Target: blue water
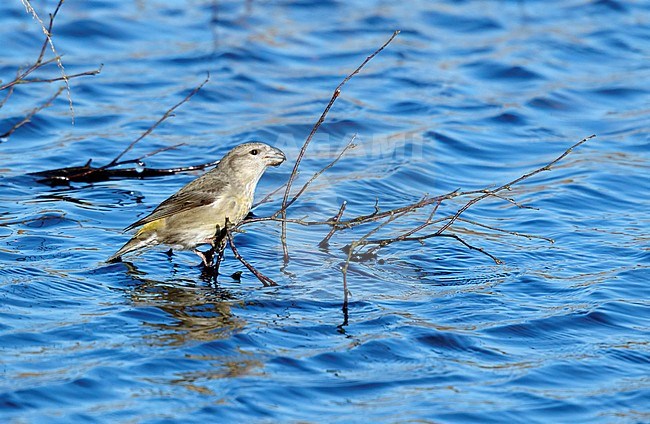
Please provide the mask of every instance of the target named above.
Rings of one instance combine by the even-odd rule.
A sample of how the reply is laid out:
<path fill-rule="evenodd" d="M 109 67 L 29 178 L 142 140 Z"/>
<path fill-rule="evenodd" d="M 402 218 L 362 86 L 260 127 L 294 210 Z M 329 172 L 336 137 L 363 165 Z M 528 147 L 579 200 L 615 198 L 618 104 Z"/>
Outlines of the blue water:
<path fill-rule="evenodd" d="M 650 177 L 650 3 L 641 1 L 288 1 L 281 2 L 123 1 L 66 1 L 56 19 L 53 40 L 68 74 L 104 67 L 100 75 L 70 80 L 74 125 L 66 92 L 0 145 L 0 419 L 8 423 L 161 422 L 650 422 Z M 41 185 L 27 173 L 86 163 L 106 164 L 210 73 L 210 83 L 129 154 L 131 158 L 184 141 L 185 146 L 145 159 L 148 167 L 169 167 L 210 162 L 238 143 L 257 138 L 285 150 L 290 163 L 268 171 L 257 190 L 260 198 L 285 181 L 302 143 L 341 79 L 398 29 L 403 30 L 397 39 L 345 87 L 303 161 L 301 182 L 330 160 L 355 132 L 360 145 L 320 179 L 290 211 L 290 217 L 329 218 L 346 199 L 348 217 L 371 212 L 376 197 L 382 210 L 460 188 L 468 190 L 504 183 L 549 161 L 586 135 L 598 134 L 549 172 L 542 173 L 507 193 L 536 211 L 493 199 L 467 211 L 467 217 L 499 228 L 549 237 L 556 243 L 514 237 L 458 223 L 452 230 L 506 262 L 502 266 L 448 238 L 388 246 L 375 259 L 351 262 L 348 278 L 350 301 L 346 326 L 342 309 L 341 248 L 364 232 L 340 233 L 326 250 L 317 248 L 326 228 L 289 226 L 290 263 L 284 269 L 277 224 L 258 224 L 236 238 L 241 252 L 280 286 L 266 289 L 229 254 L 217 284 L 201 272 L 193 253 L 179 253 L 170 261 L 162 250 L 151 251 L 124 265 L 103 263 L 127 238 L 120 230 L 201 173 L 143 180 L 125 179 L 60 187 Z M 37 56 L 43 33 L 17 0 L 0 4 L 0 79 L 7 81 Z M 21 85 L 0 111 L 1 133 L 59 89 L 57 84 Z M 32 2 L 44 19 L 56 2 Z M 61 74 L 54 64 L 34 75 L 48 79 Z M 254 211 L 263 216 L 277 209 L 277 200 Z M 240 283 L 227 276 L 245 270 Z M 409 225 L 397 222 L 385 234 Z M 463 203 L 449 202 L 445 214 Z"/>

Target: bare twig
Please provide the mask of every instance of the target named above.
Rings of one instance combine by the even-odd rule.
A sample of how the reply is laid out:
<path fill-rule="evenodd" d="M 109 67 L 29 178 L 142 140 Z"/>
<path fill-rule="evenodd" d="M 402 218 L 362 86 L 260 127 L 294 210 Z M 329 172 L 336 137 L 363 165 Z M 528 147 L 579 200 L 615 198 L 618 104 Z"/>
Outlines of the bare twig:
<path fill-rule="evenodd" d="M 329 232 L 319 245 L 327 244 L 336 232 L 358 226 L 377 223 L 359 239 L 353 241 L 346 246 L 346 259 L 342 267 L 344 297 L 343 308 L 346 325 L 349 298 L 348 279 L 350 261 L 370 257 L 380 248 L 399 242 L 415 242 L 424 243 L 425 240 L 436 237 L 444 237 L 454 239 L 470 250 L 474 250 L 490 258 L 496 264 L 502 264 L 503 261 L 483 248 L 471 244 L 458 234 L 458 230 L 451 232 L 451 223 L 460 222 L 513 236 L 544 240 L 553 243 L 551 238 L 507 230 L 461 217 L 462 213 L 481 200 L 492 197 L 504 200 L 520 208 L 530 208 L 511 198 L 503 196 L 501 192 L 543 171 L 548 170 L 582 144 L 595 136 L 590 136 L 573 145 L 552 161 L 511 181 L 496 188 L 465 191 L 457 190 L 433 197 L 426 195 L 419 200 L 410 204 L 385 211 L 380 211 L 377 200 L 372 213 L 342 220 L 343 214 L 346 208 L 346 202 L 343 203 L 334 217 L 326 221 L 312 221 L 304 219 L 293 219 L 277 216 L 277 213 L 268 217 L 257 217 L 240 222 L 235 228 L 257 222 L 274 221 L 283 224 L 294 224 L 306 226 L 329 226 Z M 374 239 L 369 238 L 397 219 L 415 213 L 428 205 L 433 205 L 426 219 L 414 227 L 393 237 Z M 434 219 L 441 204 L 446 201 L 457 197 L 472 197 L 451 215 Z M 441 226 L 435 230 L 422 235 L 422 231 L 438 224 Z"/>
<path fill-rule="evenodd" d="M 409 212 L 405 211 L 398 214 L 391 215 L 388 219 L 373 228 L 364 235 L 359 239 L 350 243 L 348 249 L 348 258 L 352 258 L 354 254 L 354 250 L 358 247 L 366 246 L 370 244 L 375 244 L 373 241 L 369 240 L 368 241 L 369 237 L 376 233 L 389 224 L 399 218 L 407 214 Z M 372 254 L 375 252 L 366 252 Z M 347 273 L 347 266 L 346 269 L 346 275 Z"/>
<path fill-rule="evenodd" d="M 3 107 L 12 95 L 15 89 L 15 86 L 11 86 L 0 103 L 0 109 Z"/>
<path fill-rule="evenodd" d="M 313 127 L 311 131 L 300 150 L 292 171 L 287 182 L 283 198 L 281 210 L 282 218 L 286 218 L 286 209 L 290 192 L 293 182 L 297 176 L 300 164 L 311 141 L 321 125 L 324 121 L 332 106 L 340 94 L 343 86 L 353 77 L 361 71 L 366 64 L 392 42 L 394 38 L 398 35 L 400 31 L 395 31 L 389 39 L 384 44 L 368 57 L 336 87 L 330 100 L 319 119 Z M 281 237 L 284 259 L 285 263 L 288 262 L 289 256 L 286 241 L 286 223 L 282 223 L 282 232 Z"/>
<path fill-rule="evenodd" d="M 0 135 L 0 139 L 4 139 L 11 136 L 17 129 L 26 124 L 30 122 L 32 117 L 34 116 L 40 111 L 50 106 L 54 101 L 61 93 L 65 87 L 60 87 L 54 95 L 43 104 L 33 109 L 19 122 L 15 124 L 7 131 L 4 134 Z"/>
<path fill-rule="evenodd" d="M 334 227 L 338 230 L 347 229 L 381 220 L 381 219 L 395 215 L 400 215 L 405 212 L 409 213 L 414 212 L 423 207 L 436 202 L 452 198 L 456 196 L 458 192 L 451 192 L 449 194 L 432 198 L 428 198 L 409 205 L 388 210 L 384 212 L 380 212 L 376 203 L 374 207 L 376 211 L 371 214 L 358 216 L 345 221 L 341 220 L 337 221 L 331 219 L 323 221 L 310 221 L 303 219 L 284 218 L 273 216 L 248 218 L 235 226 L 238 228 L 247 225 L 262 222 L 284 222 L 304 226 L 329 226 Z M 441 222 L 444 218 L 439 220 Z"/>
<path fill-rule="evenodd" d="M 348 271 L 354 249 L 357 247 L 354 241 L 350 246 L 345 262 L 341 269 L 342 274 L 343 294 L 343 303 L 342 308 L 344 316 L 344 321 L 342 326 L 346 326 L 348 323 L 348 312 L 349 296 L 349 292 L 347 280 Z"/>
<path fill-rule="evenodd" d="M 552 244 L 555 242 L 552 238 L 545 237 L 543 236 L 511 231 L 496 227 L 487 225 L 476 221 L 460 217 L 456 217 L 456 221 L 463 222 L 490 230 L 507 234 L 512 235 L 517 237 L 521 237 L 529 239 L 538 239 L 546 241 Z"/>
<path fill-rule="evenodd" d="M 13 81 L 0 86 L 0 90 L 6 89 L 22 82 L 24 78 L 40 67 L 52 61 L 60 61 L 60 57 L 55 53 L 55 58 L 43 63 L 44 55 L 49 42 L 51 41 L 51 32 L 54 20 L 64 0 L 59 0 L 54 12 L 49 15 L 49 23 L 47 29 L 45 27 L 42 21 L 38 16 L 28 0 L 21 0 L 26 8 L 41 25 L 43 31 L 46 37 L 43 43 L 39 54 L 35 62 L 24 71 L 20 72 Z"/>
<path fill-rule="evenodd" d="M 107 169 L 100 167 L 91 167 L 90 161 L 83 166 L 70 167 L 32 173 L 30 174 L 42 178 L 39 182 L 55 185 L 66 185 L 72 182 L 93 182 L 104 181 L 114 178 L 147 178 L 171 175 L 183 172 L 189 172 L 204 169 L 215 165 L 220 161 L 215 161 L 203 164 L 172 168 L 129 168 Z"/>
<path fill-rule="evenodd" d="M 410 236 L 428 227 L 433 224 L 444 220 L 445 218 L 433 221 L 433 218 L 439 207 L 442 202 L 442 199 L 439 199 L 434 205 L 430 214 L 426 220 L 422 223 L 412 229 L 407 231 L 391 240 L 398 241 L 404 241 Z M 369 251 L 371 254 L 382 247 L 386 245 L 380 242 L 374 248 Z M 407 213 L 406 211 L 401 213 Z"/>
<path fill-rule="evenodd" d="M 334 224 L 326 236 L 319 244 L 320 247 L 324 248 L 329 245 L 329 241 L 334 234 L 337 228 Z M 332 220 L 333 223 L 335 224 L 339 222 L 347 206 L 347 202 L 343 201 L 340 208 L 338 212 Z"/>
<path fill-rule="evenodd" d="M 567 149 L 559 156 L 547 164 L 523 175 L 507 183 L 500 186 L 494 190 L 490 190 L 482 195 L 472 199 L 469 201 L 455 213 L 454 217 L 451 219 L 436 232 L 440 234 L 449 228 L 457 218 L 474 204 L 498 192 L 509 189 L 510 187 L 523 181 L 541 172 L 550 170 L 553 166 L 569 154 L 576 148 L 595 137 L 595 135 L 591 135 L 579 141 Z"/>
<path fill-rule="evenodd" d="M 164 115 L 156 122 L 146 130 L 143 134 L 133 141 L 119 154 L 108 164 L 102 168 L 109 168 L 113 166 L 128 152 L 139 142 L 155 130 L 155 128 L 172 115 L 175 109 L 176 109 L 191 99 L 195 94 L 199 92 L 202 87 L 209 81 L 210 77 L 209 72 L 207 77 L 200 85 L 195 88 L 182 100 L 176 104 L 166 111 Z"/>
<path fill-rule="evenodd" d="M 474 246 L 466 242 L 466 241 L 456 234 L 441 234 L 433 233 L 430 237 L 424 236 L 413 238 L 413 240 L 422 241 L 426 238 L 435 237 L 449 237 L 455 239 L 467 247 L 471 250 L 475 250 L 489 257 L 498 265 L 503 264 L 503 261 L 488 252 L 482 248 Z M 405 239 L 406 241 L 410 241 L 412 239 Z"/>
<path fill-rule="evenodd" d="M 34 70 L 39 67 L 45 52 L 45 48 L 49 44 L 50 48 L 56 59 L 56 63 L 60 70 L 62 75 L 61 80 L 64 81 L 68 96 L 70 110 L 72 115 L 72 121 L 74 124 L 74 111 L 70 88 L 69 82 L 62 62 L 59 55 L 56 50 L 51 36 L 51 32 L 54 20 L 64 1 L 65 0 L 59 0 L 54 12 L 49 15 L 49 23 L 47 28 L 31 4 L 29 0 L 20 0 L 26 9 L 39 23 L 46 37 L 46 39 L 41 49 L 38 60 L 35 64 L 36 67 L 29 72 L 30 74 Z"/>
<path fill-rule="evenodd" d="M 270 202 L 274 195 L 275 195 L 279 192 L 286 186 L 286 182 L 268 194 L 258 202 L 253 205 L 251 209 L 254 209 L 260 205 L 266 203 Z"/>
<path fill-rule="evenodd" d="M 231 231 L 231 227 L 227 221 L 226 226 L 226 235 L 231 249 L 235 257 L 251 272 L 252 272 L 265 287 L 272 286 L 277 286 L 276 282 L 263 274 L 247 261 L 243 257 L 239 252 L 234 243 L 233 236 Z"/>
<path fill-rule="evenodd" d="M 72 181 L 79 182 L 92 182 L 103 181 L 113 178 L 141 178 L 167 175 L 190 171 L 199 170 L 218 164 L 219 160 L 197 165 L 163 169 L 142 167 L 142 160 L 159 153 L 180 147 L 184 143 L 163 147 L 148 153 L 135 159 L 125 160 L 119 160 L 140 141 L 153 132 L 153 130 L 165 120 L 172 116 L 174 110 L 184 103 L 190 100 L 209 80 L 209 73 L 207 78 L 198 86 L 191 91 L 185 98 L 166 111 L 164 115 L 147 129 L 144 133 L 131 143 L 115 158 L 108 164 L 98 167 L 91 166 L 91 161 L 80 167 L 69 167 L 35 173 L 31 174 L 45 178 L 41 181 L 51 184 L 67 184 Z M 128 164 L 136 164 L 140 167 L 132 168 L 116 168 Z"/>
<path fill-rule="evenodd" d="M 186 145 L 186 143 L 178 143 L 171 146 L 165 146 L 148 153 L 135 159 L 125 160 L 117 162 L 110 167 L 111 168 L 117 167 L 122 165 L 131 164 L 136 164 L 143 167 L 146 165 L 141 161 L 144 159 L 166 151 L 177 149 L 179 147 Z M 218 160 L 215 164 L 219 162 Z M 212 164 L 212 162 L 208 164 Z M 105 167 L 108 168 L 108 166 Z"/>
<path fill-rule="evenodd" d="M 417 202 L 404 206 L 381 212 L 378 211 L 376 207 L 374 212 L 367 215 L 363 215 L 338 223 L 339 227 L 349 228 L 382 219 L 393 214 L 400 213 L 405 211 L 414 212 L 429 205 L 458 197 L 465 197 L 477 194 L 480 195 L 471 199 L 456 212 L 437 232 L 442 233 L 457 220 L 460 215 L 476 203 L 489 197 L 504 198 L 498 193 L 502 191 L 508 190 L 513 186 L 543 171 L 549 170 L 556 164 L 578 147 L 596 136 L 594 134 L 579 141 L 567 149 L 559 156 L 550 162 L 492 190 L 486 189 L 467 191 L 460 191 L 458 190 L 434 197 L 425 197 Z M 515 202 L 519 208 L 519 204 Z"/>
<path fill-rule="evenodd" d="M 416 241 L 422 243 L 426 240 L 435 237 L 446 237 L 455 239 L 470 249 L 478 251 L 492 259 L 497 264 L 503 264 L 503 261 L 502 261 L 482 248 L 471 245 L 463 239 L 458 234 L 448 233 L 440 234 L 436 232 L 424 235 L 404 237 L 401 236 L 392 238 L 369 240 L 362 240 L 355 242 L 356 246 L 376 245 L 382 247 L 384 247 L 396 242 L 409 242 Z"/>
<path fill-rule="evenodd" d="M 58 77 L 44 79 L 40 78 L 22 79 L 15 84 L 43 83 L 50 83 L 60 81 L 67 81 L 71 79 L 83 76 L 92 76 L 97 75 L 102 72 L 103 67 L 102 63 L 98 68 L 94 70 L 81 72 L 79 73 Z"/>
<path fill-rule="evenodd" d="M 539 238 L 550 242 L 554 241 L 546 237 L 537 236 L 505 230 L 487 225 L 475 221 L 459 218 L 462 213 L 478 202 L 488 197 L 493 196 L 507 200 L 516 205 L 520 206 L 516 201 L 498 195 L 499 191 L 508 190 L 512 186 L 541 172 L 549 170 L 577 147 L 596 136 L 592 135 L 581 140 L 567 149 L 559 156 L 547 164 L 515 179 L 492 190 L 480 190 L 480 195 L 471 199 L 450 217 L 432 221 L 433 216 L 441 202 L 449 197 L 441 196 L 435 197 L 437 203 L 429 217 L 425 222 L 410 230 L 396 237 L 372 240 L 368 240 L 368 236 L 392 220 L 392 218 L 378 226 L 359 240 L 355 242 L 350 246 L 357 246 L 376 245 L 378 249 L 393 243 L 407 241 L 417 241 L 421 242 L 432 237 L 451 237 L 470 249 L 478 251 L 489 257 L 497 264 L 503 264 L 501 260 L 482 248 L 471 245 L 457 234 L 442 234 L 456 221 L 462 221 L 488 229 L 528 238 Z M 428 234 L 415 236 L 414 234 L 435 222 L 446 221 L 436 232 Z M 398 208 L 391 211 L 400 210 L 403 215 L 421 207 L 422 203 L 426 203 L 432 199 L 425 198 L 404 208 Z M 369 219 L 376 220 L 381 214 L 376 213 L 371 216 L 361 217 L 364 222 Z M 460 192 L 457 196 L 462 196 L 473 192 Z"/>
<path fill-rule="evenodd" d="M 174 145 L 162 147 L 158 149 L 144 155 L 136 159 L 137 161 L 141 161 L 141 160 L 155 155 L 163 152 L 173 150 L 186 145 L 186 143 L 178 143 Z"/>
<path fill-rule="evenodd" d="M 346 152 L 348 150 L 355 147 L 354 141 L 355 141 L 357 135 L 355 133 L 351 138 L 347 144 L 340 152 L 333 161 L 320 170 L 315 173 L 302 187 L 294 196 L 291 200 L 286 203 L 282 210 L 286 210 L 290 206 L 304 193 L 310 184 L 322 174 L 328 170 L 336 164 Z M 280 212 L 276 212 L 276 216 Z"/>
<path fill-rule="evenodd" d="M 509 197 L 504 196 L 498 193 L 492 191 L 488 189 L 484 189 L 483 192 L 488 194 L 491 196 L 504 200 L 521 209 L 530 209 L 537 210 L 537 208 L 527 205 L 522 204 L 518 202 L 514 199 Z"/>
<path fill-rule="evenodd" d="M 349 251 L 345 262 L 343 268 L 342 266 L 343 279 L 344 299 L 344 303 L 347 304 L 348 302 L 348 298 L 349 292 L 347 282 L 347 273 L 353 252 L 357 245 L 353 242 Z"/>
<path fill-rule="evenodd" d="M 219 246 L 217 250 L 217 254 L 215 259 L 214 262 L 214 268 L 217 274 L 224 257 L 225 249 L 226 245 L 225 240 Z"/>
<path fill-rule="evenodd" d="M 341 226 L 348 228 L 376 221 L 391 215 L 406 212 L 414 212 L 424 207 L 460 196 L 461 194 L 458 190 L 434 197 L 429 197 L 425 195 L 420 201 L 404 206 L 380 212 L 376 202 L 375 204 L 373 213 L 356 217 L 340 223 Z"/>

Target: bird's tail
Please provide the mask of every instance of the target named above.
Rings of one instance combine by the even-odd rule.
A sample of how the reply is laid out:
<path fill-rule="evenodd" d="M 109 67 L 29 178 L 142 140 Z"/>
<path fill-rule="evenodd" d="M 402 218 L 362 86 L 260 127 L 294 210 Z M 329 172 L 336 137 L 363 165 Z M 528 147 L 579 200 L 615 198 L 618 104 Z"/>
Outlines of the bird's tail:
<path fill-rule="evenodd" d="M 119 261 L 122 255 L 126 254 L 133 251 L 150 246 L 150 245 L 155 244 L 156 238 L 156 232 L 146 232 L 140 231 L 123 246 L 116 252 L 110 257 L 105 262 L 112 262 Z"/>

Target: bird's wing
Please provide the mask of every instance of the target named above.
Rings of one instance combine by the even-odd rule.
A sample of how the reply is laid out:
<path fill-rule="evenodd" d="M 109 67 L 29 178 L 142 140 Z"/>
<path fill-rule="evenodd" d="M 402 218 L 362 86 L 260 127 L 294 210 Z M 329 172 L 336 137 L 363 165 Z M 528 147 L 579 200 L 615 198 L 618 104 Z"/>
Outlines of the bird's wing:
<path fill-rule="evenodd" d="M 201 191 L 195 190 L 189 191 L 181 190 L 164 201 L 150 214 L 128 226 L 124 231 L 127 231 L 145 224 L 198 207 L 208 205 L 218 200 L 220 196 L 218 191 Z"/>

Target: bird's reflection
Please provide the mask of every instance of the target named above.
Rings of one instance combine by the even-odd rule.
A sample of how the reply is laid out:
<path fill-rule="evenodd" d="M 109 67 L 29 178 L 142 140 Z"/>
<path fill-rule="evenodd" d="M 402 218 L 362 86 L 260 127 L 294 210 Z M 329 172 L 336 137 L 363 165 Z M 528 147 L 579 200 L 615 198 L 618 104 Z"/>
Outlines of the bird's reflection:
<path fill-rule="evenodd" d="M 150 322 L 145 325 L 161 330 L 152 333 L 150 337 L 155 337 L 157 343 L 175 346 L 181 346 L 193 341 L 208 341 L 224 339 L 244 328 L 245 324 L 243 320 L 232 313 L 231 307 L 238 300 L 227 290 L 218 286 L 214 281 L 214 276 L 208 273 L 201 274 L 201 278 L 205 284 L 198 284 L 192 280 L 181 278 L 163 282 L 147 278 L 145 272 L 141 271 L 133 264 L 129 262 L 122 262 L 127 268 L 127 273 L 136 284 L 128 290 L 131 301 L 137 306 L 155 307 L 163 311 L 174 319 L 163 322 Z"/>
<path fill-rule="evenodd" d="M 231 292 L 219 286 L 213 273 L 205 272 L 200 276 L 200 282 L 189 279 L 179 278 L 162 282 L 146 277 L 147 273 L 137 268 L 132 262 L 122 262 L 126 269 L 126 273 L 134 283 L 127 291 L 134 306 L 142 308 L 156 308 L 168 315 L 163 319 L 144 321 L 145 327 L 156 329 L 146 335 L 154 344 L 180 348 L 184 348 L 184 359 L 194 360 L 204 364 L 191 371 L 175 373 L 175 378 L 164 381 L 203 394 L 213 394 L 211 381 L 248 375 L 263 367 L 263 363 L 253 354 L 241 350 L 237 343 L 230 343 L 229 338 L 243 329 L 247 323 L 233 313 L 232 307 L 240 302 Z M 225 345 L 218 355 L 212 349 L 203 350 L 202 346 L 217 341 Z M 178 275 L 178 269 L 172 269 L 172 276 Z"/>

